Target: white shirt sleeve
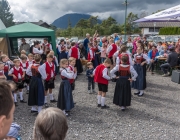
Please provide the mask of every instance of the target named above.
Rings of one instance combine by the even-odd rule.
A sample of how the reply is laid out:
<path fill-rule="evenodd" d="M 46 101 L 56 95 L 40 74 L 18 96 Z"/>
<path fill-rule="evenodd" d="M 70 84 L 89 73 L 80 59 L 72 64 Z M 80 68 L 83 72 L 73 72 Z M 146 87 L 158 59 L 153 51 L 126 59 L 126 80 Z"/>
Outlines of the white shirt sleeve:
<path fill-rule="evenodd" d="M 45 68 L 46 70 L 46 65 L 44 64 L 40 66 L 39 65 L 38 70 L 42 77 L 42 79 L 46 79 L 47 77 L 46 71 Z"/>
<path fill-rule="evenodd" d="M 72 49 L 70 49 L 68 53 L 68 56 L 71 57 Z"/>
<path fill-rule="evenodd" d="M 107 74 L 108 71 L 106 67 L 103 71 L 103 78 L 107 79 L 105 80 L 110 80 L 111 79 Z"/>
<path fill-rule="evenodd" d="M 61 54 L 61 45 L 58 45 L 58 49 Z"/>
<path fill-rule="evenodd" d="M 94 69 L 93 74 L 94 77 L 95 73 L 96 69 Z"/>
<path fill-rule="evenodd" d="M 11 68 L 8 73 L 8 75 L 9 75 L 13 74 L 14 70 L 15 69 Z"/>
<path fill-rule="evenodd" d="M 129 55 L 129 62 L 132 67 L 134 64 L 134 63 L 132 59 L 131 55 L 127 54 Z"/>
<path fill-rule="evenodd" d="M 38 54 L 43 54 L 43 50 L 38 50 L 37 48 L 33 47 L 33 53 Z"/>
<path fill-rule="evenodd" d="M 52 50 L 52 45 L 50 43 L 50 50 Z"/>
<path fill-rule="evenodd" d="M 61 73 L 61 75 L 69 79 L 73 79 L 74 77 L 74 73 L 72 72 L 67 72 L 66 70 L 62 70 Z"/>
<path fill-rule="evenodd" d="M 119 65 L 120 63 L 120 58 L 118 56 L 116 59 L 116 65 Z"/>
<path fill-rule="evenodd" d="M 32 72 L 31 69 L 32 65 L 33 64 L 29 65 L 26 71 L 26 73 L 28 76 L 32 76 Z"/>
<path fill-rule="evenodd" d="M 93 57 L 93 53 L 91 49 L 89 50 L 90 56 L 91 60 Z"/>
<path fill-rule="evenodd" d="M 132 67 L 134 66 L 130 66 L 130 71 L 132 76 L 132 80 L 135 81 L 136 81 L 136 79 L 138 75 L 134 68 Z"/>
<path fill-rule="evenodd" d="M 55 61 L 57 65 L 58 67 L 59 65 L 59 64 L 56 56 L 53 57 L 55 57 Z"/>
<path fill-rule="evenodd" d="M 116 76 L 114 73 L 118 71 L 119 67 L 119 65 L 116 65 L 110 72 L 111 77 L 115 78 Z"/>
<path fill-rule="evenodd" d="M 113 55 L 115 58 L 118 57 L 119 51 L 116 51 Z"/>
<path fill-rule="evenodd" d="M 78 48 L 78 59 L 80 59 L 80 52 Z"/>
<path fill-rule="evenodd" d="M 143 54 L 143 58 L 147 61 L 147 64 L 150 64 L 150 58 L 145 54 Z"/>
<path fill-rule="evenodd" d="M 106 53 L 108 54 L 112 49 L 112 48 L 111 44 L 107 49 Z"/>

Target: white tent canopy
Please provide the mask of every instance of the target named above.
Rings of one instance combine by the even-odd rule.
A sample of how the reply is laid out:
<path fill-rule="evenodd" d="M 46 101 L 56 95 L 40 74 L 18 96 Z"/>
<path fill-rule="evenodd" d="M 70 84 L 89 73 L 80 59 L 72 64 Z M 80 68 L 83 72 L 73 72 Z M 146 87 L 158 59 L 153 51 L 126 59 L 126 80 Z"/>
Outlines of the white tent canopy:
<path fill-rule="evenodd" d="M 177 5 L 177 6 L 167 9 L 157 13 L 151 15 L 137 20 L 133 22 L 169 22 L 167 21 L 172 22 L 180 22 L 180 5 Z"/>
<path fill-rule="evenodd" d="M 0 30 L 6 29 L 6 28 L 4 24 L 0 18 Z"/>

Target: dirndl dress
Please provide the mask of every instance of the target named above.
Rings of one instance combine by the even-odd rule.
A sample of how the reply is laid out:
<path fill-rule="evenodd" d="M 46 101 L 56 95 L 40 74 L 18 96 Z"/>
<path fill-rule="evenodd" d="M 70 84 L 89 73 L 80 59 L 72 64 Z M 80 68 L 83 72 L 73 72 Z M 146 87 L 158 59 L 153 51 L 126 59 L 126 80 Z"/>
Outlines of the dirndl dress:
<path fill-rule="evenodd" d="M 64 51 L 62 51 L 59 55 L 59 61 L 62 59 L 67 59 L 67 53 Z"/>
<path fill-rule="evenodd" d="M 76 59 L 76 63 L 75 66 L 77 69 L 77 73 L 79 74 L 83 72 L 83 69 L 82 64 L 80 60 L 81 59 Z"/>
<path fill-rule="evenodd" d="M 113 102 L 115 105 L 122 106 L 130 106 L 131 104 L 131 90 L 130 81 L 128 79 L 131 77 L 129 76 L 121 76 L 117 79 L 116 83 L 114 95 Z"/>
<path fill-rule="evenodd" d="M 141 66 L 140 64 L 134 64 L 134 68 L 136 71 L 138 75 L 138 78 L 137 76 L 136 81 L 133 81 L 132 84 L 132 88 L 139 90 L 145 90 L 146 88 L 146 65 Z"/>
<path fill-rule="evenodd" d="M 36 106 L 34 105 L 39 106 L 43 106 L 44 104 L 44 89 L 42 80 L 40 75 L 38 76 L 32 76 L 29 87 L 29 90 L 28 103 L 29 106 Z"/>
<path fill-rule="evenodd" d="M 94 64 L 94 68 L 96 68 L 100 63 L 100 62 L 99 59 L 100 61 L 99 54 L 95 54 Z"/>
<path fill-rule="evenodd" d="M 60 84 L 58 99 L 57 106 L 59 108 L 62 110 L 64 110 L 68 111 L 72 109 L 73 107 L 74 109 L 74 104 L 73 99 L 71 87 L 70 83 L 68 79 L 62 79 L 61 83 Z"/>

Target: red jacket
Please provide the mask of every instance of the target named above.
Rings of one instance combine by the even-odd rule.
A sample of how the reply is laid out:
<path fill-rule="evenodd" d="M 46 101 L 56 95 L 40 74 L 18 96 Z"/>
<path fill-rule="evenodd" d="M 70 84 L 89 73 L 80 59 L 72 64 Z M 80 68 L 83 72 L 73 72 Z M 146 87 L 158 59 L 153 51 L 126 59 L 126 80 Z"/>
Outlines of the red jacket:
<path fill-rule="evenodd" d="M 112 46 L 112 49 L 109 53 L 108 58 L 114 57 L 113 56 L 116 51 L 117 51 L 117 47 L 116 44 L 113 43 L 111 46 Z"/>
<path fill-rule="evenodd" d="M 13 73 L 16 77 L 16 79 L 12 79 L 16 82 L 18 82 L 18 75 L 20 72 L 21 78 L 23 75 L 23 71 L 21 66 L 19 69 L 20 70 L 16 70 L 15 66 L 13 69 L 14 72 Z M 22 79 L 23 81 L 23 78 Z"/>
<path fill-rule="evenodd" d="M 98 66 L 97 65 L 95 72 L 94 78 L 94 82 L 102 84 L 108 85 L 108 80 L 104 78 L 103 77 L 103 71 L 106 67 L 102 64 Z"/>
<path fill-rule="evenodd" d="M 74 47 L 72 47 L 71 52 L 71 57 L 78 59 L 78 48 Z"/>
<path fill-rule="evenodd" d="M 70 84 L 72 84 L 74 81 L 74 79 L 69 79 Z M 70 70 L 74 72 L 72 66 L 69 66 Z"/>
<path fill-rule="evenodd" d="M 44 63 L 46 64 L 46 70 L 47 76 L 46 81 L 49 81 L 51 78 L 51 72 L 52 70 L 55 77 L 54 64 L 55 63 L 52 63 L 52 67 L 51 68 L 48 62 Z M 54 77 L 53 76 L 53 78 L 54 78 Z"/>
<path fill-rule="evenodd" d="M 95 56 L 94 55 L 94 50 L 95 49 L 91 48 L 90 49 L 88 53 L 88 61 L 92 61 L 91 60 L 90 50 L 91 50 L 93 54 L 93 58 L 92 59 L 93 61 Z"/>

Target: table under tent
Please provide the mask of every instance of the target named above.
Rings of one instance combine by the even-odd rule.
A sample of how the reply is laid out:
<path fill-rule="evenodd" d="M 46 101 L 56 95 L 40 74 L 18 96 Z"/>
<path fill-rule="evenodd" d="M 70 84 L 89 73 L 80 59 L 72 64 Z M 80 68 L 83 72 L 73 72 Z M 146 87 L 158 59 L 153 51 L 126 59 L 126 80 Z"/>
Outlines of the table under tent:
<path fill-rule="evenodd" d="M 4 43 L 1 45 L 0 43 L 0 50 L 4 50 L 5 47 L 8 50 L 7 53 L 10 56 L 8 57 L 12 57 L 17 56 L 18 48 L 18 39 L 21 38 L 48 38 L 49 42 L 50 44 L 51 42 L 54 51 L 56 52 L 55 34 L 54 30 L 49 29 L 30 23 L 25 23 L 23 24 L 12 26 L 8 28 L 1 30 L 0 31 L 0 38 L 4 38 Z"/>

